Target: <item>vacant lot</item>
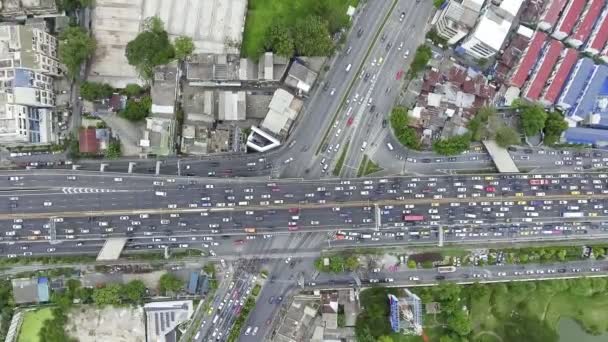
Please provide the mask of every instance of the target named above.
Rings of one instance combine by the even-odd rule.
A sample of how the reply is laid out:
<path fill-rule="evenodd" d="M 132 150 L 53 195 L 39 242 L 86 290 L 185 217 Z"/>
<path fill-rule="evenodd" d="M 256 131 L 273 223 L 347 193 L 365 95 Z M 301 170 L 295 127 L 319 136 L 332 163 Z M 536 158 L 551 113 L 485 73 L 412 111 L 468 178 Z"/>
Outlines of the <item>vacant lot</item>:
<path fill-rule="evenodd" d="M 65 328 L 67 333 L 73 337 L 77 338 L 79 342 L 97 342 L 101 341 L 124 342 L 145 342 L 145 332 L 143 308 L 139 307 L 110 307 L 98 308 L 91 306 L 76 306 L 68 313 L 68 322 Z"/>
<path fill-rule="evenodd" d="M 29 311 L 24 314 L 23 322 L 21 328 L 18 339 L 18 342 L 37 342 L 40 340 L 38 334 L 43 325 L 44 321 L 48 319 L 52 319 L 53 317 L 52 308 L 45 308 L 39 310 L 33 311 Z"/>
<path fill-rule="evenodd" d="M 259 57 L 264 50 L 264 36 L 269 26 L 278 21 L 291 26 L 299 19 L 312 14 L 318 14 L 318 3 L 321 1 L 326 1 L 331 10 L 319 14 L 330 23 L 329 28 L 340 26 L 339 22 L 343 22 L 349 5 L 356 6 L 359 0 L 293 0 L 288 1 L 282 0 L 249 0 L 245 29 L 242 46 L 242 55 L 255 59 Z"/>

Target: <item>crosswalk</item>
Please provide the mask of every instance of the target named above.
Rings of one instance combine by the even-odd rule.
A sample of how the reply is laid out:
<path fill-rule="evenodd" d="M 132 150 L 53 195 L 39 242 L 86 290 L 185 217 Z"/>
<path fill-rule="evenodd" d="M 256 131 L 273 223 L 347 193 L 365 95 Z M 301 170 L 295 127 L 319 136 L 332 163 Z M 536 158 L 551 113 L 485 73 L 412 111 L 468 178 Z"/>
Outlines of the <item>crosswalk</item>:
<path fill-rule="evenodd" d="M 117 190 L 111 189 L 88 188 L 83 187 L 63 187 L 61 191 L 65 194 L 87 194 L 102 193 L 106 193 L 117 192 Z"/>

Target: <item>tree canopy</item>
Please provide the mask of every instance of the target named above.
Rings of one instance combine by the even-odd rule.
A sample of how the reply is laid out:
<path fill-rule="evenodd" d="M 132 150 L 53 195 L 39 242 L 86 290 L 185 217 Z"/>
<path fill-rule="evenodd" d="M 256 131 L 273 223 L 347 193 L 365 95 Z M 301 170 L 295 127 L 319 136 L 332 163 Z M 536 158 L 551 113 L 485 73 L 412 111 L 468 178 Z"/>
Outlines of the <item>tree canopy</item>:
<path fill-rule="evenodd" d="M 120 112 L 120 116 L 130 121 L 140 121 L 147 117 L 150 111 L 152 102 L 150 96 L 145 96 L 140 99 L 129 99 L 126 104 L 125 109 Z"/>
<path fill-rule="evenodd" d="M 298 54 L 304 56 L 327 56 L 332 52 L 333 46 L 333 42 L 330 35 L 327 22 L 318 16 L 312 15 L 305 18 L 297 20 L 296 23 L 293 34 L 295 43 L 295 48 Z"/>
<path fill-rule="evenodd" d="M 460 135 L 445 139 L 441 139 L 433 142 L 433 150 L 437 153 L 443 155 L 454 155 L 462 153 L 470 147 L 471 135 L 467 133 L 467 134 Z"/>
<path fill-rule="evenodd" d="M 89 82 L 88 81 L 83 83 L 80 87 L 80 93 L 83 98 L 89 101 L 94 101 L 104 99 L 109 97 L 113 95 L 114 89 L 110 85 L 105 83 Z"/>
<path fill-rule="evenodd" d="M 79 73 L 82 63 L 86 61 L 86 59 L 94 53 L 96 45 L 94 39 L 88 35 L 86 31 L 79 27 L 75 27 L 71 26 L 64 30 L 59 37 L 59 58 L 66 67 L 65 73 L 71 78 L 75 78 Z"/>
<path fill-rule="evenodd" d="M 160 292 L 164 293 L 169 292 L 176 292 L 184 287 L 184 282 L 172 273 L 166 273 L 161 276 L 159 283 L 159 288 Z"/>
<path fill-rule="evenodd" d="M 121 155 L 121 146 L 120 141 L 115 139 L 109 143 L 107 148 L 105 152 L 105 158 L 108 159 L 116 159 L 120 157 Z"/>
<path fill-rule="evenodd" d="M 507 147 L 511 145 L 518 145 L 521 141 L 519 134 L 516 130 L 503 124 L 500 128 L 498 128 L 495 134 L 495 140 L 498 145 L 502 147 Z"/>
<path fill-rule="evenodd" d="M 390 117 L 390 122 L 396 137 L 402 145 L 412 149 L 420 149 L 420 140 L 416 131 L 412 128 L 408 127 L 409 119 L 406 107 L 395 107 L 392 111 Z"/>
<path fill-rule="evenodd" d="M 123 286 L 123 295 L 126 301 L 136 304 L 141 304 L 143 301 L 146 294 L 146 287 L 142 280 L 132 280 Z"/>
<path fill-rule="evenodd" d="M 295 44 L 293 34 L 291 28 L 284 24 L 277 22 L 270 26 L 266 32 L 265 39 L 265 45 L 266 49 L 271 50 L 278 55 L 290 58 L 294 55 L 295 51 Z"/>
<path fill-rule="evenodd" d="M 538 105 L 522 105 L 520 108 L 522 109 L 520 117 L 523 130 L 526 136 L 532 136 L 539 133 L 545 126 L 545 122 L 547 118 L 547 114 L 543 108 Z"/>
<path fill-rule="evenodd" d="M 185 58 L 193 53 L 195 47 L 191 37 L 185 36 L 180 36 L 175 39 L 174 43 L 175 49 L 175 57 L 180 60 L 184 60 Z"/>
<path fill-rule="evenodd" d="M 154 67 L 169 63 L 175 56 L 175 50 L 169 39 L 167 32 L 163 28 L 162 21 L 156 17 L 146 19 L 145 30 L 138 34 L 136 38 L 128 43 L 126 49 L 125 54 L 129 64 L 135 66 L 142 77 L 149 80 L 153 75 Z"/>
<path fill-rule="evenodd" d="M 129 83 L 131 84 L 127 84 L 123 90 L 124 94 L 128 96 L 136 96 L 141 94 L 144 90 L 140 85 L 133 83 Z"/>
<path fill-rule="evenodd" d="M 99 306 L 112 305 L 117 305 L 121 304 L 121 292 L 122 286 L 119 284 L 113 283 L 115 284 L 108 284 L 101 288 L 95 290 L 93 294 L 93 300 L 95 304 Z"/>
<path fill-rule="evenodd" d="M 408 72 L 408 77 L 412 78 L 419 74 L 419 73 L 425 69 L 432 56 L 432 52 L 429 46 L 423 44 L 417 48 L 415 53 L 414 58 L 410 66 L 410 70 Z"/>
<path fill-rule="evenodd" d="M 562 133 L 568 128 L 568 125 L 561 114 L 557 112 L 553 112 L 548 114 L 545 122 L 544 133 L 544 143 L 547 145 L 552 145 L 558 142 Z"/>

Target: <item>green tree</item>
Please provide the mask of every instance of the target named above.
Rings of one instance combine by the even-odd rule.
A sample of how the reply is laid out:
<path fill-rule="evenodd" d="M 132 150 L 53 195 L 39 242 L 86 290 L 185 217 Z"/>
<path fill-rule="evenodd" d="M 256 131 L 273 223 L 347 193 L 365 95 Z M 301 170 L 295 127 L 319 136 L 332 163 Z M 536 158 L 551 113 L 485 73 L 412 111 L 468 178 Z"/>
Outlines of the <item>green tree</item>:
<path fill-rule="evenodd" d="M 544 143 L 547 145 L 552 145 L 558 142 L 562 133 L 568 128 L 568 125 L 561 114 L 557 112 L 553 112 L 548 114 L 546 120 L 544 130 Z"/>
<path fill-rule="evenodd" d="M 484 106 L 479 109 L 473 119 L 469 121 L 467 127 L 472 136 L 472 141 L 480 141 L 488 138 L 492 135 L 487 124 L 495 117 L 496 111 L 494 107 Z"/>
<path fill-rule="evenodd" d="M 558 260 L 563 261 L 566 259 L 567 254 L 567 250 L 563 249 L 560 249 L 557 253 Z"/>
<path fill-rule="evenodd" d="M 114 90 L 109 84 L 103 83 L 91 82 L 85 81 L 80 87 L 80 93 L 83 98 L 89 101 L 94 101 L 104 99 L 109 97 L 113 95 Z"/>
<path fill-rule="evenodd" d="M 345 259 L 345 267 L 347 270 L 354 271 L 358 269 L 359 267 L 359 261 L 357 257 L 355 256 L 351 256 Z"/>
<path fill-rule="evenodd" d="M 289 58 L 293 56 L 295 51 L 295 44 L 292 30 L 287 25 L 277 22 L 272 25 L 268 27 L 265 37 L 265 45 L 266 49 L 271 50 L 277 54 Z"/>
<path fill-rule="evenodd" d="M 382 335 L 384 336 L 380 336 L 377 341 L 380 342 L 393 342 L 393 338 L 387 335 Z"/>
<path fill-rule="evenodd" d="M 433 3 L 436 8 L 440 8 L 444 2 L 444 0 L 433 0 Z"/>
<path fill-rule="evenodd" d="M 123 91 L 125 95 L 133 97 L 134 96 L 140 95 L 143 91 L 144 90 L 140 85 L 133 83 L 131 83 L 126 85 Z"/>
<path fill-rule="evenodd" d="M 151 98 L 148 96 L 146 96 L 141 99 L 128 99 L 125 109 L 121 111 L 120 116 L 130 121 L 140 121 L 147 117 L 150 111 L 151 107 Z"/>
<path fill-rule="evenodd" d="M 172 273 L 166 273 L 161 276 L 159 283 L 159 288 L 160 292 L 164 293 L 171 292 L 176 292 L 180 290 L 184 287 L 184 282 Z"/>
<path fill-rule="evenodd" d="M 470 148 L 471 136 L 469 133 L 461 135 L 450 137 L 452 138 L 438 140 L 433 143 L 433 150 L 437 153 L 443 155 L 454 155 L 459 154 Z"/>
<path fill-rule="evenodd" d="M 464 336 L 468 335 L 472 331 L 471 323 L 470 319 L 466 313 L 461 310 L 457 310 L 448 316 L 447 323 L 448 327 L 459 335 Z"/>
<path fill-rule="evenodd" d="M 122 286 L 119 284 L 108 284 L 103 287 L 94 290 L 93 295 L 93 300 L 95 304 L 99 306 L 112 305 L 117 305 L 121 304 L 121 294 Z"/>
<path fill-rule="evenodd" d="M 328 24 L 329 32 L 334 33 L 339 32 L 343 28 L 349 26 L 350 22 L 350 18 L 345 12 L 343 7 L 339 6 L 335 6 L 335 4 L 330 1 L 315 1 L 313 6 L 313 10 L 316 15 L 326 20 Z"/>
<path fill-rule="evenodd" d="M 408 75 L 411 79 L 416 76 L 425 69 L 432 56 L 432 52 L 430 47 L 426 45 L 420 45 L 417 49 L 409 71 L 408 70 Z"/>
<path fill-rule="evenodd" d="M 79 74 L 82 63 L 94 53 L 96 45 L 95 40 L 87 34 L 85 30 L 79 27 L 75 27 L 71 26 L 64 30 L 59 37 L 59 58 L 66 67 L 65 73 L 71 78 L 75 78 Z"/>
<path fill-rule="evenodd" d="M 396 137 L 402 145 L 412 149 L 420 149 L 420 140 L 416 131 L 412 128 L 408 126 L 409 119 L 406 107 L 395 107 L 392 111 L 390 117 L 390 122 Z"/>
<path fill-rule="evenodd" d="M 93 0 L 56 0 L 56 1 L 58 8 L 67 12 L 72 12 L 76 10 L 81 8 L 90 6 L 93 4 Z"/>
<path fill-rule="evenodd" d="M 146 29 L 137 35 L 138 36 L 127 44 L 125 54 L 129 64 L 135 66 L 138 71 L 143 78 L 149 80 L 152 78 L 155 66 L 166 64 L 174 58 L 175 54 L 175 50 L 168 37 L 167 33 L 163 28 L 162 22 L 158 17 L 147 18 L 144 26 Z"/>
<path fill-rule="evenodd" d="M 511 145 L 518 145 L 521 141 L 520 136 L 516 130 L 506 125 L 502 125 L 495 133 L 495 140 L 498 145 L 502 147 L 507 147 Z"/>
<path fill-rule="evenodd" d="M 594 247 L 592 248 L 593 254 L 596 258 L 600 258 L 604 257 L 606 249 L 602 247 Z"/>
<path fill-rule="evenodd" d="M 130 303 L 137 304 L 141 304 L 146 294 L 146 287 L 142 280 L 132 280 L 123 286 L 123 290 L 122 290 L 125 301 Z"/>
<path fill-rule="evenodd" d="M 195 47 L 191 37 L 185 36 L 180 36 L 175 39 L 174 43 L 175 49 L 175 57 L 180 60 L 184 60 L 186 57 L 190 56 L 193 52 Z"/>
<path fill-rule="evenodd" d="M 330 257 L 330 266 L 329 264 L 330 271 L 336 273 L 343 272 L 345 267 L 345 261 L 343 257 L 339 255 L 334 256 Z"/>
<path fill-rule="evenodd" d="M 528 136 L 532 136 L 540 132 L 545 127 L 545 123 L 547 118 L 547 114 L 543 108 L 538 105 L 526 105 L 521 107 L 522 109 L 520 117 L 521 117 L 521 124 L 525 134 Z"/>
<path fill-rule="evenodd" d="M 415 269 L 417 265 L 416 266 L 416 262 L 412 259 L 409 259 L 407 262 L 407 267 L 411 269 Z"/>
<path fill-rule="evenodd" d="M 105 152 L 105 158 L 108 159 L 116 159 L 120 157 L 121 155 L 121 146 L 120 141 L 116 140 L 118 139 L 113 139 L 108 145 L 108 146 Z"/>
<path fill-rule="evenodd" d="M 332 52 L 333 44 L 328 28 L 327 22 L 317 16 L 311 15 L 307 17 L 297 20 L 293 31 L 296 51 L 299 55 L 306 56 L 327 56 Z"/>

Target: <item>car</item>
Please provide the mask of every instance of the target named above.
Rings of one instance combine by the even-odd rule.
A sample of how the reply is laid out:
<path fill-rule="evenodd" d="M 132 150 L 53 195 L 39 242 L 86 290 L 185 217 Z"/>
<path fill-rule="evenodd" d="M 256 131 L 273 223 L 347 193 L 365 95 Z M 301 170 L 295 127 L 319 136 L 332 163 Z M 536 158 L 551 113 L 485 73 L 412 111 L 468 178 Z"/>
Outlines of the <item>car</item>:
<path fill-rule="evenodd" d="M 275 297 L 273 296 L 271 296 L 268 301 L 268 304 L 273 304 L 275 300 Z"/>
<path fill-rule="evenodd" d="M 333 96 L 335 94 L 336 88 L 332 88 L 330 92 L 330 96 Z"/>
<path fill-rule="evenodd" d="M 399 16 L 399 20 L 401 23 L 404 19 L 406 15 L 406 13 L 405 12 L 401 12 Z"/>

